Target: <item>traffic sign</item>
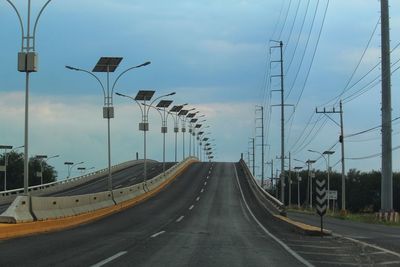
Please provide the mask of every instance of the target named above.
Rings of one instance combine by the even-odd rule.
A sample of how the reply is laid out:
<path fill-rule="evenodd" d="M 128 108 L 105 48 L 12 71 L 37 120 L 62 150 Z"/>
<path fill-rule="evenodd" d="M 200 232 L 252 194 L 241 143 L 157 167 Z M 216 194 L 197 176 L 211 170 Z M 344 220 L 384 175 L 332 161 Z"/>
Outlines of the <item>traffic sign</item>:
<path fill-rule="evenodd" d="M 316 180 L 316 207 L 317 213 L 320 217 L 321 225 L 321 236 L 323 233 L 323 216 L 325 215 L 327 208 L 327 195 L 326 184 L 326 180 L 320 177 Z"/>
<path fill-rule="evenodd" d="M 338 194 L 337 190 L 332 190 L 328 191 L 328 193 L 329 197 L 327 197 L 331 200 L 337 200 L 337 196 Z"/>
<path fill-rule="evenodd" d="M 325 179 L 322 179 L 320 178 L 316 180 L 316 188 L 317 212 L 320 216 L 324 216 L 326 212 L 327 206 L 327 196 L 326 183 Z"/>

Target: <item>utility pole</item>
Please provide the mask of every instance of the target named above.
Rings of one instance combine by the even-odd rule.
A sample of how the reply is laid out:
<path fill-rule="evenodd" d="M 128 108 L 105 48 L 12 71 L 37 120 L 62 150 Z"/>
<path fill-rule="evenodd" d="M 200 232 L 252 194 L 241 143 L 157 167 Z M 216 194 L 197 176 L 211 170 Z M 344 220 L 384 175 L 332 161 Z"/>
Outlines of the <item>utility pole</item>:
<path fill-rule="evenodd" d="M 284 164 L 285 160 L 289 159 L 290 161 L 289 157 L 285 156 L 283 158 L 281 157 L 276 156 L 276 159 L 281 160 L 281 164 L 283 162 Z M 278 178 L 282 181 L 282 177 L 283 177 L 283 187 L 285 187 L 285 173 L 283 173 L 283 175 L 281 171 L 281 177 Z M 284 189 L 283 192 L 282 192 L 282 188 L 281 190 L 281 200 L 284 205 L 285 205 L 285 199 L 286 198 L 282 197 L 282 193 L 284 194 Z M 281 187 L 282 187 L 282 182 L 281 183 Z M 290 191 L 290 187 L 289 185 L 289 189 Z M 290 166 L 289 167 L 290 169 Z"/>
<path fill-rule="evenodd" d="M 388 0 L 381 0 L 381 54 L 382 59 L 381 63 L 382 69 L 382 124 L 382 163 L 381 198 L 381 211 L 389 211 L 393 210 L 393 189 L 392 166 L 392 136 L 391 92 L 391 74 L 390 51 L 390 40 L 389 17 L 389 7 Z"/>
<path fill-rule="evenodd" d="M 289 151 L 289 159 L 288 176 L 288 184 L 289 188 L 287 189 L 289 189 L 288 194 L 288 205 L 290 208 L 291 202 L 291 182 L 292 184 L 291 179 L 291 154 Z"/>
<path fill-rule="evenodd" d="M 273 188 L 273 182 L 274 178 L 273 175 L 274 171 L 273 166 L 273 159 L 271 159 L 271 161 L 266 163 L 269 165 L 271 165 L 271 188 Z"/>
<path fill-rule="evenodd" d="M 274 75 L 270 77 L 280 77 L 280 81 L 281 89 L 279 90 L 272 90 L 275 91 L 280 91 L 281 95 L 281 104 L 279 105 L 281 108 L 281 170 L 280 174 L 281 190 L 281 201 L 283 204 L 285 199 L 284 196 L 284 185 L 285 187 L 284 178 L 284 174 L 285 170 L 284 165 L 284 158 L 285 152 L 284 147 L 285 149 L 284 142 L 284 130 L 285 132 L 284 123 L 285 123 L 284 118 L 285 120 L 284 113 L 285 106 L 284 99 L 284 80 L 283 59 L 283 42 L 281 41 L 276 41 L 272 40 L 271 41 L 280 44 L 277 46 L 271 46 L 271 50 L 273 48 L 279 48 L 280 50 L 280 60 L 276 61 L 271 61 L 272 64 L 272 62 L 276 62 L 280 63 L 280 75 Z"/>
<path fill-rule="evenodd" d="M 250 140 L 249 139 L 250 148 L 249 146 L 249 151 L 251 150 L 252 151 L 252 155 L 250 152 L 248 152 L 249 154 L 249 168 L 251 168 L 253 173 L 253 176 L 256 177 L 255 170 L 255 138 L 249 138 Z M 252 158 L 252 165 L 250 159 L 250 158 L 250 154 Z"/>
<path fill-rule="evenodd" d="M 264 140 L 264 108 L 265 107 L 256 105 L 256 131 L 257 133 L 257 129 L 261 129 L 261 136 L 255 136 L 261 138 L 261 184 L 262 188 L 264 184 L 264 162 L 265 164 L 264 158 L 264 154 L 265 150 L 264 145 L 265 147 Z M 257 126 L 257 121 L 261 121 L 261 126 Z M 259 112 L 261 113 L 260 117 L 257 117 L 257 112 Z"/>
<path fill-rule="evenodd" d="M 306 202 L 305 202 L 307 205 L 307 200 L 309 200 L 309 207 L 312 208 L 312 180 L 311 169 L 311 165 L 317 161 L 313 160 L 310 160 L 310 159 L 306 161 L 306 162 L 308 169 L 308 174 L 307 189 Z"/>
<path fill-rule="evenodd" d="M 252 149 L 253 155 L 252 153 L 253 161 L 253 167 L 252 165 L 253 169 L 253 176 L 256 177 L 255 170 L 255 138 L 252 138 Z"/>
<path fill-rule="evenodd" d="M 337 125 L 341 128 L 340 129 L 341 133 L 339 137 L 339 141 L 341 144 L 341 170 L 342 174 L 341 189 L 341 201 L 342 205 L 341 210 L 342 213 L 346 213 L 346 195 L 345 186 L 346 188 L 345 181 L 345 160 L 344 139 L 344 134 L 343 113 L 343 107 L 342 102 L 340 99 L 339 107 L 339 111 L 335 110 L 335 107 L 331 110 L 326 110 L 325 108 L 321 111 L 319 111 L 316 107 L 316 113 L 321 113 L 325 115 Z M 339 113 L 340 115 L 340 124 L 339 124 L 331 118 L 328 114 L 336 114 Z"/>

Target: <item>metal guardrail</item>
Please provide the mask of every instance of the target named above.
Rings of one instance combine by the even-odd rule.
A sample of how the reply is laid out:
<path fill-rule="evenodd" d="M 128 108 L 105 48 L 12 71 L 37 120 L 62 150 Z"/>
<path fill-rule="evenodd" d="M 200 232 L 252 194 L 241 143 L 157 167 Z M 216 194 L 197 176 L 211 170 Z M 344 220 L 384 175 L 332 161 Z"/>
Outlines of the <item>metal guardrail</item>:
<path fill-rule="evenodd" d="M 70 178 L 49 183 L 45 184 L 32 186 L 28 188 L 28 191 L 31 192 L 39 193 L 43 191 L 43 193 L 47 193 L 48 189 L 56 187 L 61 187 L 60 190 L 64 190 L 67 189 L 69 184 L 73 186 L 88 182 L 108 172 L 108 168 L 104 168 L 81 176 L 75 177 Z M 4 191 L 0 191 L 0 204 L 5 201 L 10 201 L 3 198 L 9 199 L 9 197 L 16 197 L 16 196 L 24 193 L 24 188 L 15 189 Z M 133 165 L 140 164 L 144 160 L 133 160 L 125 162 L 112 166 L 112 169 L 123 169 Z"/>
<path fill-rule="evenodd" d="M 269 211 L 276 214 L 277 213 L 282 214 L 280 215 L 285 215 L 285 207 L 283 203 L 274 197 L 262 188 L 256 181 L 254 177 L 250 171 L 246 163 L 241 159 L 239 162 L 242 167 L 244 172 L 250 183 L 249 183 L 252 190 L 256 197 L 263 206 Z"/>

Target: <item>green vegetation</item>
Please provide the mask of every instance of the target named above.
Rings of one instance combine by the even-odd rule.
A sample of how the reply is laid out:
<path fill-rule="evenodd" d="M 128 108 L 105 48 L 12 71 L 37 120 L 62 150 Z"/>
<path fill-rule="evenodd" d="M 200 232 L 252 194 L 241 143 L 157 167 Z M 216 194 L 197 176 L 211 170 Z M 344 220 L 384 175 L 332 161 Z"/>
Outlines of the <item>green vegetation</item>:
<path fill-rule="evenodd" d="M 9 190 L 23 187 L 23 168 L 24 170 L 23 153 L 17 153 L 13 151 L 7 154 L 8 158 L 7 173 L 7 190 Z M 31 156 L 29 163 L 29 186 L 38 185 L 41 183 L 41 179 L 39 175 L 38 175 L 41 169 L 39 160 Z M 52 166 L 49 165 L 45 162 L 43 162 L 43 182 L 47 183 L 56 181 L 57 173 Z M 4 191 L 4 172 L 0 172 L 0 191 Z M 0 165 L 4 165 L 5 159 L 5 153 L 0 156 Z"/>
<path fill-rule="evenodd" d="M 354 169 L 350 169 L 346 176 L 346 209 L 353 214 L 359 213 L 364 214 L 370 213 L 373 217 L 374 212 L 378 212 L 380 208 L 380 199 L 381 173 L 378 171 L 362 172 Z M 330 189 L 338 191 L 338 198 L 335 204 L 335 210 L 339 210 L 341 207 L 341 174 L 336 172 L 330 173 Z M 393 200 L 394 210 L 400 210 L 400 173 L 393 173 Z M 307 183 L 308 175 L 307 171 L 303 171 L 298 174 L 303 178 L 300 184 L 300 203 L 304 208 L 306 201 Z M 292 204 L 297 204 L 297 180 L 295 172 L 292 172 Z M 327 176 L 326 172 L 318 170 L 314 172 L 316 178 L 321 177 L 326 178 Z M 276 189 L 280 192 L 280 185 L 278 182 L 278 188 L 273 188 L 272 190 L 269 190 L 271 194 L 276 195 Z M 313 182 L 313 192 L 315 192 L 315 182 Z M 285 187 L 287 197 L 288 194 L 288 186 Z M 313 196 L 313 203 L 315 203 L 315 193 Z M 288 197 L 285 198 L 286 204 L 288 204 Z M 287 180 L 285 184 L 289 184 Z M 331 207 L 333 204 L 331 201 Z"/>

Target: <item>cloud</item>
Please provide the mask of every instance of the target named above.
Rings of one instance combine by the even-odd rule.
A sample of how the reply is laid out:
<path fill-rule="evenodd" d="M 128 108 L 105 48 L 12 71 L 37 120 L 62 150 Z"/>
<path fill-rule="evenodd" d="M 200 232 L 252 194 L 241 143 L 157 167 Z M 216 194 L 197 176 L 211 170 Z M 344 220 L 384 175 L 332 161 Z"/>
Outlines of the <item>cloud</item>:
<path fill-rule="evenodd" d="M 60 154 L 60 158 L 52 162 L 56 167 L 60 178 L 66 177 L 66 169 L 63 165 L 63 161 L 84 161 L 86 167 L 105 168 L 107 163 L 107 126 L 106 121 L 102 117 L 102 108 L 100 104 L 93 100 L 99 97 L 89 95 L 77 98 L 32 95 L 30 102 L 30 125 L 29 129 L 30 144 L 29 155 L 42 154 L 52 155 Z M 247 132 L 252 123 L 249 118 L 253 112 L 251 103 L 215 103 L 198 103 L 195 107 L 205 115 L 208 122 L 204 123 L 210 126 L 211 137 L 216 139 L 219 160 L 237 160 L 241 149 L 231 145 L 238 142 L 247 136 Z M 135 103 L 118 101 L 115 104 L 115 118 L 111 120 L 112 154 L 112 163 L 116 163 L 133 159 L 137 151 L 142 157 L 143 143 L 142 133 L 138 131 L 138 124 L 141 119 L 140 111 Z M 24 94 L 20 92 L 5 92 L 0 94 L 0 121 L 8 127 L 2 127 L 1 137 L 2 142 L 16 146 L 23 144 L 24 100 Z M 149 119 L 150 127 L 148 134 L 148 154 L 151 159 L 162 160 L 162 140 L 160 132 L 161 119 L 158 113 L 151 111 Z M 167 160 L 171 161 L 174 157 L 174 135 L 172 131 L 172 121 L 168 121 L 169 131 L 167 135 Z M 179 136 L 179 152 L 182 148 L 181 139 Z M 178 157 L 182 157 L 181 151 Z"/>

